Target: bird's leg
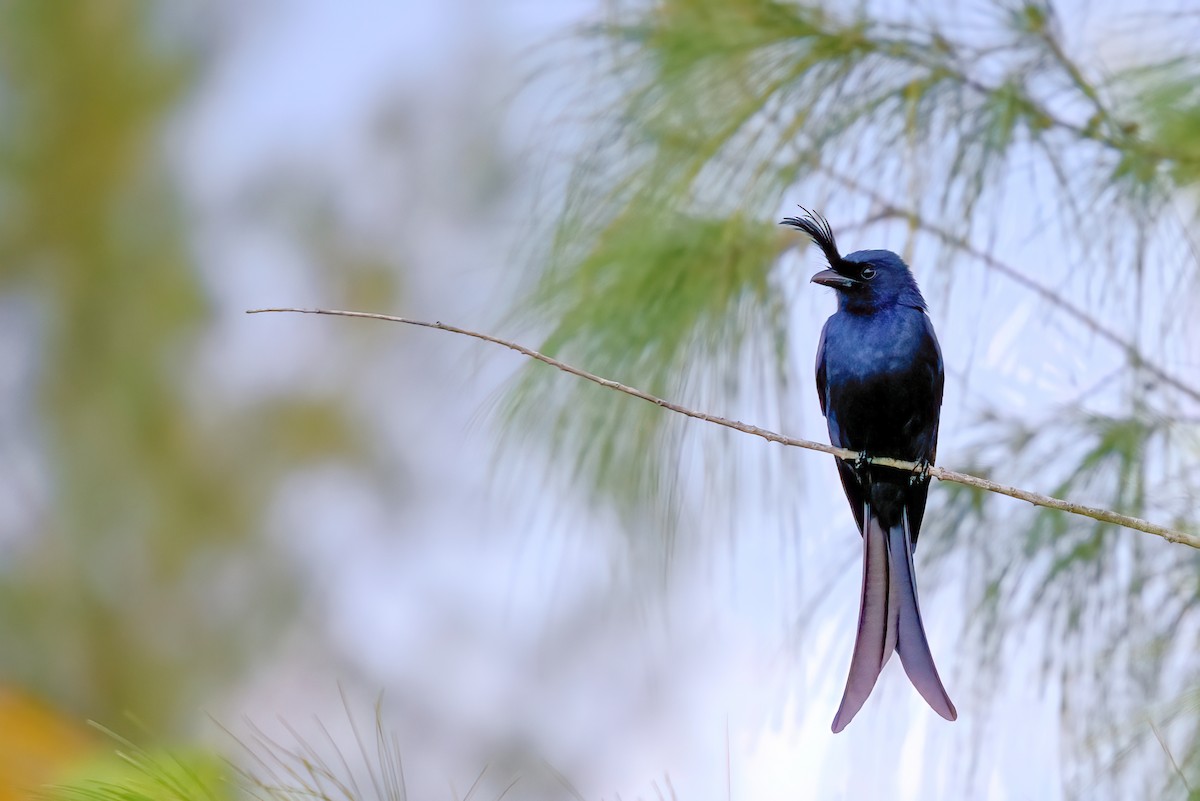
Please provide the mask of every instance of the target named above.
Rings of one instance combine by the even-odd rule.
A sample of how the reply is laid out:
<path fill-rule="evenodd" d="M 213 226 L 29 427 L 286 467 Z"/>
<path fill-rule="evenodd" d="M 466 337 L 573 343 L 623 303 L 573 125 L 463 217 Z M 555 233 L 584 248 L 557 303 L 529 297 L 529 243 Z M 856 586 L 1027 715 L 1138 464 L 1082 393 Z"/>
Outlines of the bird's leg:
<path fill-rule="evenodd" d="M 909 480 L 909 485 L 914 487 L 929 482 L 931 462 L 927 459 L 921 458 L 914 461 L 919 469 L 911 474 Z"/>

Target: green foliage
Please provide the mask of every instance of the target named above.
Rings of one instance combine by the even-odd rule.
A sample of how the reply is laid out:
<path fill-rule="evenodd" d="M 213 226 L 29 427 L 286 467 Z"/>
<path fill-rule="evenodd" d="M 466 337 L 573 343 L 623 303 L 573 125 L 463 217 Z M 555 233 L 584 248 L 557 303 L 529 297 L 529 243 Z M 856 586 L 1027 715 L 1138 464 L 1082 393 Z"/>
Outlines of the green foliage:
<path fill-rule="evenodd" d="M 48 801 L 228 801 L 243 797 L 228 762 L 214 753 L 197 749 L 148 749 L 107 731 L 121 746 L 114 754 L 92 760 L 76 768 L 68 779 L 50 787 L 42 795 Z"/>
<path fill-rule="evenodd" d="M 248 739 L 236 739 L 235 751 L 228 757 L 200 748 L 167 748 L 142 746 L 111 731 L 104 732 L 119 745 L 115 752 L 74 767 L 69 776 L 37 794 L 46 801 L 232 801 L 237 798 L 269 801 L 405 801 L 411 794 L 398 736 L 386 726 L 381 705 L 376 704 L 373 726 L 364 730 L 347 704 L 346 711 L 349 730 L 335 737 L 330 726 L 318 721 L 318 737 L 306 737 L 285 722 L 286 737 L 274 737 L 252 725 Z M 543 761 L 523 765 L 519 759 L 503 765 L 489 764 L 472 777 L 464 794 L 457 793 L 454 782 L 433 797 L 472 799 L 535 798 L 559 797 L 582 798 L 569 781 Z M 446 782 L 440 776 L 436 783 L 441 788 Z"/>
<path fill-rule="evenodd" d="M 1131 172 L 1140 166 L 1140 176 L 1144 177 L 1154 170 L 1165 169 L 1174 183 L 1181 187 L 1194 187 L 1200 180 L 1200 81 L 1195 61 L 1181 59 L 1153 69 L 1134 71 L 1127 79 L 1139 105 L 1138 115 L 1145 127 L 1144 135 L 1150 144 L 1150 152 L 1143 155 L 1140 165 L 1130 165 Z M 1130 133 L 1140 132 L 1132 121 L 1129 125 Z"/>
<path fill-rule="evenodd" d="M 594 245 L 581 263 L 564 260 L 545 273 L 523 312 L 557 322 L 541 347 L 545 353 L 583 365 L 604 375 L 628 381 L 661 396 L 678 396 L 687 386 L 700 386 L 706 376 L 695 365 L 708 366 L 714 380 L 737 381 L 736 365 L 727 361 L 726 348 L 741 350 L 754 333 L 768 334 L 782 330 L 782 309 L 769 285 L 768 274 L 778 248 L 776 227 L 733 217 L 721 220 L 699 218 L 647 206 L 617 219 L 595 235 Z M 544 406 L 533 398 L 557 397 L 559 377 L 546 370 L 528 371 L 512 409 L 531 431 L 552 437 L 552 446 L 562 459 L 574 461 L 576 473 L 617 498 L 652 504 L 674 479 L 670 455 L 678 445 L 678 420 L 647 404 L 583 383 L 572 384 L 549 420 Z M 623 436 L 595 435 L 620 430 Z"/>

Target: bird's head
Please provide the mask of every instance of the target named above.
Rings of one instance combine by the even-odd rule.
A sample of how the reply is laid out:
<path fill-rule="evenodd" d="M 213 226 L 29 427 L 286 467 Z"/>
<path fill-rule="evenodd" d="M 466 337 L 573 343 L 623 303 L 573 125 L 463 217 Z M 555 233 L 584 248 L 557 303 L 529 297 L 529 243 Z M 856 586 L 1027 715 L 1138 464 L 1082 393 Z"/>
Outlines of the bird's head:
<path fill-rule="evenodd" d="M 926 304 L 907 265 L 896 253 L 885 250 L 862 250 L 843 256 L 839 253 L 833 233 L 827 219 L 804 208 L 804 217 L 786 217 L 781 223 L 804 231 L 825 254 L 830 268 L 817 273 L 811 278 L 812 282 L 831 287 L 837 291 L 840 308 L 852 311 L 867 311 L 891 305 L 906 305 L 925 311 Z"/>

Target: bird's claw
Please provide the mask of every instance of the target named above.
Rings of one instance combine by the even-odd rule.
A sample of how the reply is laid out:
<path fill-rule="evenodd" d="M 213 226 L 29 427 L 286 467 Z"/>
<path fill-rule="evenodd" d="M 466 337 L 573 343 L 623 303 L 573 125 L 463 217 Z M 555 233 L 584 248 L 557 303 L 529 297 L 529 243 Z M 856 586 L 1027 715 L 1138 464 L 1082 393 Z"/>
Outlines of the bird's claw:
<path fill-rule="evenodd" d="M 922 458 L 915 461 L 918 468 L 909 478 L 909 485 L 915 487 L 926 483 L 929 481 L 931 462 L 927 459 Z"/>
<path fill-rule="evenodd" d="M 866 468 L 869 464 L 869 454 L 864 450 L 859 452 L 851 464 L 856 476 L 861 480 L 865 475 Z"/>

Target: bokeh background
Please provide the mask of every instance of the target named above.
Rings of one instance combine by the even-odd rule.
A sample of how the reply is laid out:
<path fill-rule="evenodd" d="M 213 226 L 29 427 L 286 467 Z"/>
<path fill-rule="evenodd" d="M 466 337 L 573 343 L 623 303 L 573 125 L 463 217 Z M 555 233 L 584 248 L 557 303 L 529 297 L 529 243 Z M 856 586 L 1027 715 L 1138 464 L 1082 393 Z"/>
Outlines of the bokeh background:
<path fill-rule="evenodd" d="M 362 320 L 243 313 L 259 306 L 321 306 L 399 314 L 507 335 L 585 368 L 702 409 L 809 439 L 825 439 L 810 373 L 817 335 L 834 300 L 806 281 L 821 261 L 801 237 L 774 225 L 800 202 L 829 216 L 844 250 L 887 246 L 905 255 L 927 295 L 949 367 L 939 463 L 1196 531 L 1200 476 L 1200 264 L 1195 187 L 1200 178 L 1199 15 L 1189 3 L 1015 2 L 813 4 L 754 0 L 466 0 L 197 2 L 0 0 L 0 798 L 24 798 L 46 783 L 122 779 L 105 757 L 120 747 L 188 779 L 152 785 L 151 798 L 243 794 L 226 758 L 266 783 L 304 787 L 304 760 L 346 777 L 401 764 L 409 797 L 968 798 L 1200 797 L 1200 557 L 1186 546 L 937 484 L 916 561 L 933 649 L 961 718 L 953 726 L 934 717 L 893 665 L 852 727 L 828 734 L 850 653 L 858 596 L 858 543 L 829 459 L 703 426 L 460 336 Z M 396 782 L 356 787 L 316 787 L 326 797 L 400 797 Z"/>

